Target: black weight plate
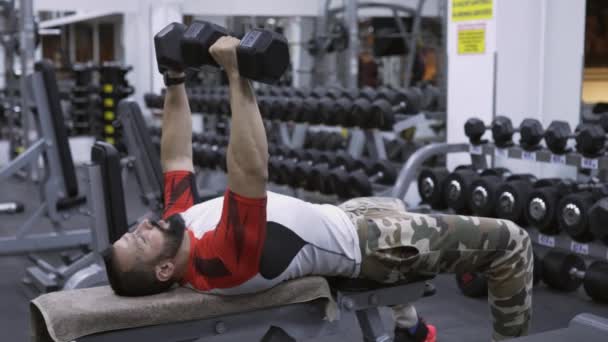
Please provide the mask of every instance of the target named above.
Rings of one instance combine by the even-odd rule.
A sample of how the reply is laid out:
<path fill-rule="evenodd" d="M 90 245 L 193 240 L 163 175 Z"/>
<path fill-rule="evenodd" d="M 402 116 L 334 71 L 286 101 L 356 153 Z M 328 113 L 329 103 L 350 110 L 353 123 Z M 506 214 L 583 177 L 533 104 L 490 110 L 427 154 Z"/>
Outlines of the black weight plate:
<path fill-rule="evenodd" d="M 594 204 L 594 195 L 590 192 L 580 192 L 567 195 L 562 198 L 559 203 L 557 213 L 558 222 L 560 229 L 568 234 L 573 239 L 580 242 L 588 242 L 593 240 L 593 236 L 590 231 L 589 226 L 588 214 L 589 210 Z"/>
<path fill-rule="evenodd" d="M 447 208 L 447 205 L 443 190 L 445 180 L 449 174 L 449 171 L 444 167 L 436 167 L 434 168 L 426 168 L 421 171 L 418 178 L 418 190 L 421 198 L 424 203 L 428 203 L 432 208 L 438 210 Z"/>
<path fill-rule="evenodd" d="M 555 251 L 549 251 L 543 259 L 542 270 L 542 278 L 545 283 L 552 288 L 566 292 L 571 292 L 577 289 L 581 284 L 583 280 L 573 276 L 570 273 L 573 268 L 583 271 L 586 269 L 584 261 L 579 257 L 573 254 L 567 254 Z"/>
<path fill-rule="evenodd" d="M 608 244 L 608 227 L 606 224 L 608 221 L 608 197 L 605 197 L 596 202 L 590 209 L 588 214 L 589 220 L 590 229 L 594 237 L 602 241 L 606 244 Z"/>
<path fill-rule="evenodd" d="M 585 291 L 589 297 L 590 297 L 595 301 L 607 303 L 608 301 L 608 263 L 600 261 L 594 261 L 589 267 L 586 272 L 584 281 L 583 283 Z"/>
<path fill-rule="evenodd" d="M 461 169 L 451 173 L 446 179 L 444 187 L 444 191 L 448 207 L 452 209 L 459 214 L 469 214 L 471 209 L 469 207 L 467 198 L 470 191 L 470 185 L 478 176 L 477 171 L 470 169 Z"/>
<path fill-rule="evenodd" d="M 558 231 L 558 225 L 555 213 L 559 198 L 559 191 L 554 187 L 542 187 L 544 188 L 539 188 L 532 192 L 526 201 L 524 211 L 527 222 L 538 229 L 542 234 L 556 234 Z"/>
<path fill-rule="evenodd" d="M 473 213 L 478 216 L 485 217 L 494 217 L 495 215 L 496 200 L 498 187 L 502 184 L 502 178 L 498 176 L 491 175 L 487 176 L 483 176 L 471 183 L 470 192 L 468 196 L 469 205 Z"/>
<path fill-rule="evenodd" d="M 497 190 L 496 215 L 499 218 L 510 220 L 521 225 L 527 225 L 524 212 L 526 203 L 530 193 L 532 184 L 528 179 L 515 179 L 504 184 Z"/>

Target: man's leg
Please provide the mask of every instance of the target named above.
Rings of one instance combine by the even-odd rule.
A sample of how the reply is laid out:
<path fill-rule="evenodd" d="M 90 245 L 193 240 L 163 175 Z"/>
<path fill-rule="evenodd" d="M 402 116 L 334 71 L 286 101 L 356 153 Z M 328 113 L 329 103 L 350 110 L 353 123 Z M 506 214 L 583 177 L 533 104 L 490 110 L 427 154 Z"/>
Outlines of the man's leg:
<path fill-rule="evenodd" d="M 531 242 L 527 233 L 511 221 L 453 215 L 429 215 L 408 213 L 404 210 L 374 209 L 365 209 L 375 198 L 350 200 L 342 206 L 356 223 L 362 246 L 363 257 L 361 275 L 379 281 L 394 282 L 416 274 L 463 271 L 473 271 L 484 272 L 488 278 L 489 300 L 493 317 L 494 339 L 498 340 L 527 334 L 531 311 L 531 301 L 533 258 Z"/>

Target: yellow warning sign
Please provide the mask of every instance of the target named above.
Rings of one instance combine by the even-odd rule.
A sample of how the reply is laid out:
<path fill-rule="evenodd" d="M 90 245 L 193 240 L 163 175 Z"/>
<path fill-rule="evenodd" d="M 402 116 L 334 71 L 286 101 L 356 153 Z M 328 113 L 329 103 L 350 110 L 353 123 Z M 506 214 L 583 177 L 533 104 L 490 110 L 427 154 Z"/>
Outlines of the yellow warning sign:
<path fill-rule="evenodd" d="M 481 54 L 485 53 L 486 41 L 485 43 L 486 30 L 485 26 L 476 26 L 474 27 L 469 27 L 459 28 L 458 33 L 458 54 Z"/>
<path fill-rule="evenodd" d="M 452 21 L 457 22 L 465 21 L 482 20 L 487 20 L 493 18 L 493 0 L 452 0 Z"/>

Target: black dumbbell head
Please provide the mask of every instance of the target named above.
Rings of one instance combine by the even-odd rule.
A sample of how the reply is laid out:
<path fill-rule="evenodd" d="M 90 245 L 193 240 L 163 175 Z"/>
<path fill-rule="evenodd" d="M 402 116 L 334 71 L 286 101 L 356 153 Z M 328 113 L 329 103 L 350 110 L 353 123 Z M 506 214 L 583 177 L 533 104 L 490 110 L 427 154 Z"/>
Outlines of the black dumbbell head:
<path fill-rule="evenodd" d="M 524 213 L 526 202 L 531 191 L 535 178 L 533 175 L 514 175 L 506 179 L 506 183 L 505 183 L 499 187 L 497 191 L 496 216 L 499 218 L 510 220 L 523 225 L 527 224 Z"/>
<path fill-rule="evenodd" d="M 560 198 L 559 191 L 556 187 L 547 186 L 538 188 L 533 191 L 526 202 L 525 211 L 526 219 L 531 225 L 535 227 L 541 232 L 545 234 L 554 234 L 558 232 L 558 226 L 556 214 L 558 202 Z"/>
<path fill-rule="evenodd" d="M 591 232 L 595 238 L 602 241 L 608 245 L 608 224 L 607 226 L 608 218 L 608 197 L 605 197 L 596 202 L 590 209 L 588 215 L 589 223 Z"/>
<path fill-rule="evenodd" d="M 239 72 L 241 76 L 257 81 L 265 83 L 275 83 L 280 79 L 289 65 L 290 61 L 289 51 L 287 41 L 281 34 L 269 30 L 255 29 L 244 35 L 237 50 Z"/>
<path fill-rule="evenodd" d="M 549 251 L 543 259 L 542 273 L 543 271 L 543 280 L 546 284 L 555 289 L 566 292 L 571 292 L 577 289 L 581 284 L 583 280 L 578 277 L 571 275 L 571 271 L 575 269 L 579 271 L 585 271 L 586 269 L 584 261 L 579 257 L 573 254 L 567 254 L 556 251 Z"/>
<path fill-rule="evenodd" d="M 369 178 L 365 172 L 361 170 L 357 170 L 348 174 L 347 188 L 346 186 L 347 193 L 342 197 L 347 197 L 351 198 L 356 197 L 365 197 L 373 195 L 372 185 Z"/>
<path fill-rule="evenodd" d="M 577 128 L 576 141 L 576 150 L 583 154 L 594 156 L 599 154 L 604 148 L 606 141 L 606 134 L 602 127 L 598 125 L 590 124 L 582 124 Z"/>
<path fill-rule="evenodd" d="M 183 70 L 184 68 L 180 44 L 183 34 L 186 29 L 186 25 L 174 22 L 168 25 L 154 36 L 154 41 L 158 70 L 162 73 L 169 69 L 174 70 Z"/>
<path fill-rule="evenodd" d="M 402 91 L 405 96 L 405 101 L 406 107 L 404 111 L 405 114 L 414 114 L 419 113 L 422 109 L 424 95 L 421 89 L 416 87 L 412 87 Z"/>
<path fill-rule="evenodd" d="M 186 67 L 196 68 L 200 68 L 201 66 L 208 65 L 217 67 L 218 65 L 209 52 L 209 48 L 222 36 L 226 36 L 230 33 L 225 28 L 213 23 L 198 20 L 194 20 L 188 27 L 184 33 L 181 42 L 181 49 L 184 63 Z"/>
<path fill-rule="evenodd" d="M 586 271 L 585 278 L 583 284 L 585 291 L 594 301 L 604 303 L 608 303 L 608 263 L 601 261 L 596 261 L 591 263 L 589 267 Z"/>
<path fill-rule="evenodd" d="M 355 123 L 353 112 L 353 104 L 354 106 L 353 100 L 346 97 L 342 97 L 336 101 L 336 111 L 334 115 L 336 115 L 336 122 L 343 127 L 354 127 Z"/>
<path fill-rule="evenodd" d="M 471 183 L 478 177 L 478 173 L 471 168 L 460 168 L 450 173 L 446 179 L 444 189 L 446 199 L 448 207 L 452 209 L 457 213 L 462 214 L 469 214 L 471 210 L 467 198 L 470 190 Z"/>
<path fill-rule="evenodd" d="M 564 196 L 559 203 L 557 213 L 559 226 L 561 230 L 565 232 L 573 239 L 580 242 L 588 242 L 592 240 L 594 236 L 590 233 L 588 215 L 589 209 L 594 205 L 594 194 L 588 190 L 583 192 L 574 193 Z"/>
<path fill-rule="evenodd" d="M 559 154 L 566 152 L 567 143 L 569 138 L 572 136 L 572 132 L 570 126 L 567 122 L 563 121 L 553 121 L 546 130 L 544 134 L 544 138 L 548 148 L 554 153 Z"/>
<path fill-rule="evenodd" d="M 378 99 L 373 102 L 371 107 L 372 115 L 371 121 L 369 123 L 369 128 L 380 128 L 385 129 L 392 121 L 393 113 L 392 106 L 388 100 L 384 99 Z"/>
<path fill-rule="evenodd" d="M 512 137 L 514 133 L 514 128 L 511 119 L 504 116 L 497 116 L 493 121 L 491 130 L 493 139 L 496 145 L 500 147 L 504 147 L 510 145 L 512 142 Z"/>
<path fill-rule="evenodd" d="M 365 98 L 371 102 L 371 101 L 375 100 L 378 95 L 377 91 L 373 88 L 368 86 L 365 86 L 360 90 L 359 95 L 360 96 Z"/>
<path fill-rule="evenodd" d="M 482 174 L 481 176 L 471 183 L 470 189 L 471 189 L 469 200 L 469 205 L 474 215 L 485 217 L 495 217 L 495 210 L 497 202 L 498 189 L 502 184 L 503 179 L 500 175 L 494 174 L 490 174 L 486 175 Z"/>
<path fill-rule="evenodd" d="M 524 119 L 520 125 L 520 143 L 523 147 L 527 149 L 532 148 L 538 146 L 543 138 L 544 132 L 542 125 L 538 119 L 529 119 Z"/>
<path fill-rule="evenodd" d="M 449 171 L 444 167 L 436 167 L 432 168 L 425 168 L 420 172 L 417 183 L 418 183 L 418 191 L 423 203 L 427 203 L 434 209 L 438 210 L 447 208 L 447 204 L 445 198 L 443 190 L 445 180 L 449 174 Z"/>
<path fill-rule="evenodd" d="M 481 138 L 485 132 L 486 127 L 483 121 L 477 118 L 471 118 L 466 121 L 464 128 L 465 130 L 465 134 L 469 139 L 473 143 L 477 143 L 481 142 Z"/>

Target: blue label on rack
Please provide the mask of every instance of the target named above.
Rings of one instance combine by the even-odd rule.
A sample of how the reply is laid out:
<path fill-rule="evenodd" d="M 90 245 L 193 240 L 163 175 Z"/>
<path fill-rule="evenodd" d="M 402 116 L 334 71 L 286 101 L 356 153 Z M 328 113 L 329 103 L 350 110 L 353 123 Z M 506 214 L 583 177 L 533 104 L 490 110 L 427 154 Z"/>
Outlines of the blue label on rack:
<path fill-rule="evenodd" d="M 570 247 L 571 251 L 578 254 L 585 255 L 589 255 L 589 246 L 588 244 L 584 244 L 573 241 L 572 240 Z"/>
<path fill-rule="evenodd" d="M 481 145 L 470 145 L 470 146 L 469 150 L 471 154 L 480 155 L 483 153 Z"/>
<path fill-rule="evenodd" d="M 581 168 L 592 169 L 597 169 L 598 167 L 598 160 L 596 159 L 581 158 Z"/>
<path fill-rule="evenodd" d="M 522 160 L 534 161 L 535 163 L 536 159 L 536 153 L 534 152 L 523 151 L 522 154 Z"/>
<path fill-rule="evenodd" d="M 494 153 L 496 157 L 507 158 L 508 158 L 508 149 L 496 148 Z"/>
<path fill-rule="evenodd" d="M 548 247 L 555 247 L 555 237 L 549 236 L 542 234 L 538 234 L 538 244 Z"/>
<path fill-rule="evenodd" d="M 551 163 L 565 165 L 566 163 L 566 159 L 565 155 L 560 155 L 552 154 L 551 157 Z"/>

